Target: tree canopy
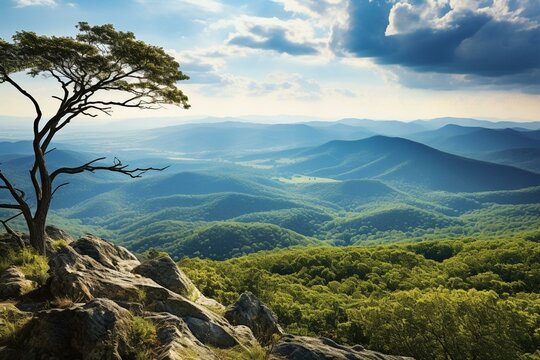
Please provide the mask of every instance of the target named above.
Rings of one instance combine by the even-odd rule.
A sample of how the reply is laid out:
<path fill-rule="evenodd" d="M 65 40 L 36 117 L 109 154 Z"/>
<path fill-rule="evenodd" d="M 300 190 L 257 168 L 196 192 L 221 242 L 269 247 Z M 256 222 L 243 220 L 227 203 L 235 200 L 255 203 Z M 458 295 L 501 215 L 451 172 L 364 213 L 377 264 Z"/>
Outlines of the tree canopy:
<path fill-rule="evenodd" d="M 133 177 L 138 177 L 150 170 L 161 170 L 152 168 L 140 168 L 130 169 L 115 157 L 112 166 L 99 163 L 105 158 L 99 158 L 76 167 L 62 167 L 52 172 L 47 168 L 46 158 L 51 142 L 56 134 L 78 116 L 96 117 L 100 115 L 110 115 L 115 107 L 150 109 L 158 108 L 165 104 L 178 105 L 189 109 L 188 98 L 176 85 L 178 81 L 189 79 L 179 69 L 179 63 L 161 48 L 136 39 L 133 33 L 118 31 L 111 25 L 92 26 L 82 21 L 77 27 L 80 33 L 73 37 L 45 36 L 26 31 L 16 32 L 11 43 L 0 39 L 0 83 L 10 84 L 33 104 L 35 115 L 33 126 L 33 146 L 35 162 L 30 172 L 35 198 L 35 212 L 30 206 L 24 191 L 16 187 L 0 170 L 0 179 L 3 183 L 0 190 L 8 190 L 15 203 L 0 204 L 0 208 L 19 210 L 28 225 L 32 245 L 43 252 L 44 226 L 52 197 L 56 191 L 67 183 L 52 185 L 59 175 L 105 170 L 117 172 Z M 39 101 L 11 76 L 24 71 L 31 77 L 42 75 L 56 80 L 61 88 L 61 93 L 51 96 L 60 102 L 52 116 L 45 120 Z"/>

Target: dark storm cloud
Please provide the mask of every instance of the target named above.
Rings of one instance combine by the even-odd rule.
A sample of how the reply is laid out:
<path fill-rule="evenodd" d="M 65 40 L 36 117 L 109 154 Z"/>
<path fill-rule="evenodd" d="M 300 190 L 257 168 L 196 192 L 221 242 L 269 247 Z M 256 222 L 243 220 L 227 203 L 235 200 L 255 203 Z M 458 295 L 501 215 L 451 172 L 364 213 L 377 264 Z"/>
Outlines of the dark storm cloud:
<path fill-rule="evenodd" d="M 507 0 L 503 11 L 490 0 L 465 0 L 450 2 L 429 2 L 425 0 L 394 1 L 386 0 L 351 0 L 349 6 L 349 23 L 347 29 L 335 29 L 333 36 L 332 45 L 337 52 L 348 53 L 358 57 L 374 58 L 377 63 L 399 65 L 421 72 L 429 72 L 451 74 L 463 74 L 469 76 L 469 80 L 476 78 L 490 78 L 477 81 L 489 84 L 522 85 L 537 88 L 540 65 L 540 1 L 520 0 Z"/>

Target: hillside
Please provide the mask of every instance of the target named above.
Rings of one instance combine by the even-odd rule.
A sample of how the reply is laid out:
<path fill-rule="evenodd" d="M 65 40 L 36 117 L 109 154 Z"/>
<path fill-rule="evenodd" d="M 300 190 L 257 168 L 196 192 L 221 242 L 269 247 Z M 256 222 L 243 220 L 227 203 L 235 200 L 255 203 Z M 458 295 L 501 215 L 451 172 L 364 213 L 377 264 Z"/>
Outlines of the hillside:
<path fill-rule="evenodd" d="M 278 167 L 282 171 L 342 180 L 359 179 L 376 179 L 408 183 L 436 190 L 473 192 L 491 190 L 516 189 L 540 184 L 540 175 L 516 168 L 469 159 L 442 152 L 421 144 L 405 139 L 377 136 L 357 141 L 333 141 L 321 146 L 299 151 L 290 157 L 291 164 Z"/>
<path fill-rule="evenodd" d="M 324 127 L 316 127 L 305 124 L 277 124 L 273 125 L 238 122 L 219 122 L 221 123 L 183 125 L 145 131 L 141 138 L 145 139 L 140 145 L 154 149 L 190 153 L 219 152 L 225 151 L 230 153 L 260 150 L 280 149 L 317 145 L 336 138 L 343 139 L 355 139 L 364 138 L 372 135 L 374 133 L 364 129 L 331 124 Z"/>
<path fill-rule="evenodd" d="M 516 167 L 535 172 L 540 173 L 540 148 L 515 148 L 517 149 L 512 149 L 488 153 L 478 156 L 479 159 L 487 161 Z"/>
<path fill-rule="evenodd" d="M 320 334 L 350 344 L 365 343 L 375 349 L 412 356 L 418 360 L 428 360 L 452 358 L 505 360 L 510 359 L 534 359 L 540 344 L 534 335 L 540 328 L 538 316 L 540 288 L 536 276 L 540 244 L 530 241 L 505 239 L 498 241 L 459 241 L 425 242 L 396 246 L 356 247 L 333 247 L 280 250 L 249 255 L 241 258 L 223 261 L 183 259 L 179 264 L 206 295 L 230 304 L 242 291 L 251 290 L 271 307 L 287 331 L 295 333 Z"/>
<path fill-rule="evenodd" d="M 215 259 L 219 260 L 241 256 L 249 253 L 273 249 L 300 245 L 303 246 L 319 244 L 321 243 L 308 238 L 289 230 L 283 229 L 277 226 L 268 224 L 252 223 L 248 224 L 242 223 L 227 222 L 214 224 L 196 230 L 190 235 L 164 248 L 169 253 L 175 258 L 190 257 L 198 257 Z"/>
<path fill-rule="evenodd" d="M 467 127 L 450 124 L 436 130 L 415 134 L 408 136 L 412 140 L 417 141 L 443 151 L 455 154 L 466 155 L 503 151 L 511 149 L 528 148 L 540 149 L 540 141 L 529 135 L 535 133 L 524 132 L 513 129 L 491 129 L 479 127 Z"/>

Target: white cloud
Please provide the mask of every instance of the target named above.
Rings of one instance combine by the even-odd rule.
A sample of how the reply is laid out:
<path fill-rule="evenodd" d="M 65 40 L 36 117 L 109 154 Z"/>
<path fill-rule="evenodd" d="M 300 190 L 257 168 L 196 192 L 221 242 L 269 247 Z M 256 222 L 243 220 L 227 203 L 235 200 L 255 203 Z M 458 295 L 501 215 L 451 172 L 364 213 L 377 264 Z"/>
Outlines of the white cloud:
<path fill-rule="evenodd" d="M 344 24 L 347 19 L 347 8 L 349 0 L 272 0 L 272 1 L 283 5 L 284 10 L 290 12 L 297 14 L 306 15 L 311 18 L 317 19 L 318 25 L 327 25 Z"/>
<path fill-rule="evenodd" d="M 16 7 L 40 6 L 46 6 L 53 7 L 57 5 L 57 4 L 56 0 L 14 0 Z"/>
<path fill-rule="evenodd" d="M 224 10 L 224 5 L 220 1 L 216 0 L 136 0 L 137 2 L 142 4 L 151 6 L 154 10 L 158 9 L 164 11 L 181 11 L 187 8 L 196 8 L 208 12 L 217 13 Z"/>

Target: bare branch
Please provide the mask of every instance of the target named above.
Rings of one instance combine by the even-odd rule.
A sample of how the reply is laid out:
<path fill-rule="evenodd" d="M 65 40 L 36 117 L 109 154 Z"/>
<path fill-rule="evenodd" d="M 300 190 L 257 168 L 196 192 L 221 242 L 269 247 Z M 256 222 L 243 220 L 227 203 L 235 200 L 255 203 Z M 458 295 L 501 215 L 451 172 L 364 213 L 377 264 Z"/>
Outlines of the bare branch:
<path fill-rule="evenodd" d="M 51 194 L 51 198 L 54 197 L 55 194 L 61 187 L 69 185 L 69 182 L 64 182 L 66 183 L 63 183 L 57 186 L 56 187 L 52 192 Z"/>
<path fill-rule="evenodd" d="M 161 168 L 148 167 L 146 168 L 137 168 L 129 169 L 129 165 L 124 165 L 118 158 L 114 158 L 113 165 L 107 166 L 98 166 L 92 165 L 99 161 L 106 159 L 105 157 L 100 157 L 102 158 L 95 159 L 89 162 L 78 167 L 74 167 L 70 168 L 66 167 L 55 170 L 51 175 L 51 181 L 53 181 L 58 175 L 63 174 L 75 174 L 85 172 L 93 172 L 102 170 L 119 173 L 126 175 L 132 178 L 139 178 L 146 173 L 150 171 L 162 171 L 166 170 L 169 166 Z"/>
<path fill-rule="evenodd" d="M 23 240 L 21 236 L 14 231 L 8 224 L 8 222 L 18 217 L 24 213 L 22 211 L 17 214 L 5 220 L 0 220 L 0 222 L 4 227 L 7 233 L 12 236 L 12 237 L 17 243 L 20 248 L 23 249 L 25 245 Z"/>
<path fill-rule="evenodd" d="M 23 191 L 14 187 L 4 174 L 0 170 L 0 180 L 4 181 L 5 186 L 2 186 L 2 188 L 7 189 L 10 193 L 11 195 L 22 208 L 24 203 L 25 205 L 24 196 L 25 195 Z"/>

